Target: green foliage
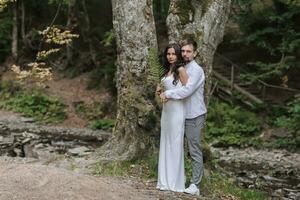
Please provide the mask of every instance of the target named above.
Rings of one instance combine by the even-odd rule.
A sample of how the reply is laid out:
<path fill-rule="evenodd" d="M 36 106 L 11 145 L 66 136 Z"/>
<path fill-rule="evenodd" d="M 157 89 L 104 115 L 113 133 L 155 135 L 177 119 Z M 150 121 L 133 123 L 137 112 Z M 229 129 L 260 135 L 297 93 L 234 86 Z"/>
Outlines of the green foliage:
<path fill-rule="evenodd" d="M 113 43 L 114 41 L 115 43 L 115 34 L 113 29 L 112 29 L 109 31 L 105 32 L 103 38 L 101 42 L 105 47 L 111 46 Z"/>
<path fill-rule="evenodd" d="M 110 131 L 112 131 L 113 127 L 114 129 L 115 124 L 115 120 L 111 119 L 97 119 L 99 120 L 95 120 L 93 123 L 92 121 L 91 128 L 96 129 Z"/>
<path fill-rule="evenodd" d="M 213 1 L 211 0 L 203 0 L 202 3 L 203 4 L 202 9 L 202 14 L 203 16 L 205 12 L 206 12 Z"/>
<path fill-rule="evenodd" d="M 244 110 L 239 107 L 235 107 L 227 104 L 218 102 L 213 99 L 209 108 L 207 120 L 207 131 L 204 137 L 210 142 L 214 142 L 215 145 L 222 146 L 233 146 L 244 147 L 251 146 L 256 148 L 281 149 L 296 150 L 300 148 L 300 129 L 299 125 L 300 115 L 299 116 L 300 94 L 294 100 L 288 103 L 286 108 L 278 107 L 274 107 L 270 112 L 272 116 L 263 121 L 258 118 L 257 115 L 249 111 Z M 260 136 L 262 129 L 262 123 L 269 124 L 274 129 L 280 127 L 291 133 L 294 136 L 285 138 L 279 138 L 273 137 L 265 141 L 264 142 Z"/>
<path fill-rule="evenodd" d="M 150 49 L 149 52 L 148 59 L 149 63 L 148 80 L 150 82 L 160 83 L 160 80 L 163 74 L 164 70 L 159 61 L 157 50 L 153 49 Z"/>
<path fill-rule="evenodd" d="M 131 161 L 118 162 L 102 163 L 97 163 L 92 167 L 95 175 L 100 175 L 116 176 L 119 177 L 119 176 L 126 177 L 134 177 L 138 178 L 147 179 L 157 178 L 158 155 L 158 152 L 156 152 L 151 155 L 148 156 L 143 159 Z"/>
<path fill-rule="evenodd" d="M 118 162 L 102 163 L 98 162 L 91 167 L 93 169 L 93 173 L 96 175 L 100 175 L 120 177 L 123 177 L 127 175 L 127 172 L 130 168 L 130 163 L 128 162 Z"/>
<path fill-rule="evenodd" d="M 91 71 L 89 78 L 90 78 L 88 84 L 87 88 L 90 89 L 99 89 L 105 87 L 109 89 L 109 91 L 113 93 L 114 95 L 116 92 L 116 84 L 115 77 L 117 68 L 114 62 L 114 60 L 112 57 L 111 60 L 103 60 L 103 62 L 107 62 Z"/>
<path fill-rule="evenodd" d="M 75 106 L 75 111 L 77 115 L 83 118 L 85 118 L 89 120 L 95 120 L 103 117 L 104 116 L 103 109 L 104 104 L 103 104 L 99 102 L 94 102 L 93 104 L 87 105 L 83 103 L 85 102 L 77 102 Z"/>
<path fill-rule="evenodd" d="M 283 115 L 280 116 L 275 119 L 274 124 L 275 125 L 279 127 L 284 127 L 291 131 L 295 133 L 299 130 L 300 130 L 300 122 L 299 124 L 300 118 L 300 95 L 297 95 L 294 100 L 290 101 L 292 102 L 287 103 L 287 108 L 282 112 L 284 112 Z"/>
<path fill-rule="evenodd" d="M 5 56 L 10 52 L 11 44 L 11 39 L 10 35 L 11 33 L 12 21 L 11 17 L 8 12 L 0 12 L 0 61 L 4 60 Z"/>
<path fill-rule="evenodd" d="M 243 137 L 253 136 L 260 132 L 261 128 L 261 124 L 259 120 L 254 113 L 244 110 L 237 106 L 231 106 L 225 103 L 220 103 L 213 100 L 209 108 L 207 120 L 207 133 L 206 135 L 207 139 L 212 140 L 218 138 L 222 138 L 223 140 L 225 136 L 230 143 L 239 145 L 239 142 L 242 136 Z"/>
<path fill-rule="evenodd" d="M 0 12 L 1 12 L 7 7 L 9 3 L 12 3 L 16 1 L 17 0 L 0 0 Z"/>
<path fill-rule="evenodd" d="M 101 130 L 112 131 L 113 128 L 115 124 L 115 120 L 111 119 L 101 119 L 105 116 L 103 115 L 109 111 L 108 107 L 111 106 L 109 102 L 95 102 L 92 104 L 88 105 L 83 102 L 78 102 L 75 106 L 75 110 L 76 114 L 82 118 L 89 119 L 87 120 L 91 121 L 90 126 L 93 129 L 97 129 Z"/>
<path fill-rule="evenodd" d="M 300 147 L 300 134 L 298 137 L 290 139 L 291 138 L 279 138 L 277 139 L 273 142 L 266 145 L 264 146 L 280 149 L 285 149 L 292 150 L 299 149 Z"/>
<path fill-rule="evenodd" d="M 104 34 L 100 43 L 101 52 L 102 53 L 97 55 L 97 59 L 101 61 L 100 62 L 98 66 L 91 71 L 90 76 L 90 80 L 89 80 L 87 88 L 90 89 L 99 89 L 104 87 L 109 89 L 109 90 L 112 94 L 116 94 L 116 81 L 115 79 L 117 67 L 115 63 L 116 58 L 115 35 L 113 29 L 109 30 L 111 31 L 106 31 Z"/>
<path fill-rule="evenodd" d="M 53 4 L 60 4 L 60 3 L 64 4 L 68 4 L 72 3 L 70 2 L 75 0 L 49 0 L 48 0 L 48 2 L 50 5 Z"/>
<path fill-rule="evenodd" d="M 300 14 L 299 12 L 300 6 L 290 1 L 273 0 L 266 3 L 256 0 L 251 0 L 247 1 L 241 0 L 235 0 L 234 3 L 242 9 L 233 17 L 238 23 L 243 34 L 239 38 L 234 40 L 235 42 L 248 45 L 253 45 L 264 52 L 263 55 L 269 55 L 261 58 L 261 61 L 259 61 L 248 63 L 251 65 L 252 73 L 243 76 L 248 76 L 248 79 L 253 80 L 261 79 L 266 80 L 271 80 L 275 78 L 279 78 L 284 75 L 287 74 L 290 69 L 295 68 L 299 66 L 299 61 L 297 58 L 298 50 L 300 46 L 300 35 L 299 20 Z"/>
<path fill-rule="evenodd" d="M 61 122 L 66 119 L 67 115 L 65 111 L 65 106 L 62 102 L 57 99 L 50 98 L 38 91 L 22 91 L 17 88 L 19 87 L 14 86 L 10 88 L 4 88 L 2 83 L 1 88 L 2 91 L 0 97 L 1 101 L 0 104 L 0 108 L 3 108 L 17 112 L 23 113 L 25 116 L 34 118 L 34 119 L 44 123 L 56 123 Z M 14 90 L 15 87 L 19 90 Z"/>
<path fill-rule="evenodd" d="M 219 173 L 214 172 L 209 176 L 205 176 L 201 182 L 201 193 L 205 195 L 205 196 L 209 196 L 218 194 L 226 199 L 227 199 L 226 196 L 230 197 L 231 196 L 238 197 L 238 199 L 245 200 L 265 200 L 272 199 L 265 194 L 259 191 L 244 189 L 238 187 L 234 184 L 234 180 L 226 176 Z M 230 199 L 232 198 L 227 198 Z"/>
<path fill-rule="evenodd" d="M 176 10 L 179 16 L 181 24 L 184 25 L 190 22 L 190 16 L 193 15 L 194 11 L 193 8 L 191 1 L 192 0 L 179 0 L 177 3 Z"/>

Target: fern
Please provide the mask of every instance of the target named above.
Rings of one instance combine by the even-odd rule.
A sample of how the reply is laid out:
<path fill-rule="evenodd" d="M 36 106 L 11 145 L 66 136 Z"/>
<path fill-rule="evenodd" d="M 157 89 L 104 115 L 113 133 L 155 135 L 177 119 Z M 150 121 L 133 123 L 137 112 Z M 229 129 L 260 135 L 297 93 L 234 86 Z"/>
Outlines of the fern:
<path fill-rule="evenodd" d="M 164 70 L 159 61 L 157 50 L 156 50 L 152 48 L 149 51 L 149 55 L 148 59 L 149 63 L 149 67 L 148 76 L 147 75 L 148 82 L 153 83 L 159 84 L 160 82 L 160 80 L 163 74 Z"/>
<path fill-rule="evenodd" d="M 149 58 L 148 56 L 149 67 L 147 79 L 148 84 L 155 86 L 156 86 L 156 92 L 159 91 L 164 91 L 164 88 L 162 84 L 161 83 L 161 77 L 162 77 L 164 72 L 164 68 L 162 66 L 159 61 L 158 54 L 156 49 L 151 48 L 149 51 Z M 158 95 L 155 95 L 155 100 L 159 106 L 162 102 Z M 154 94 L 154 91 L 153 92 Z"/>

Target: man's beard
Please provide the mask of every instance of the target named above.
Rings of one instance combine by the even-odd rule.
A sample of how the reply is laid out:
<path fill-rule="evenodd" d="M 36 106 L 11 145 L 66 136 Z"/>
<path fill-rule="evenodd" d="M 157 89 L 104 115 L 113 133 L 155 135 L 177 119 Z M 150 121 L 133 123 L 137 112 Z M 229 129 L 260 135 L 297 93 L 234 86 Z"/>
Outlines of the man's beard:
<path fill-rule="evenodd" d="M 189 63 L 191 60 L 190 61 L 187 57 L 187 59 L 183 59 L 185 64 Z"/>

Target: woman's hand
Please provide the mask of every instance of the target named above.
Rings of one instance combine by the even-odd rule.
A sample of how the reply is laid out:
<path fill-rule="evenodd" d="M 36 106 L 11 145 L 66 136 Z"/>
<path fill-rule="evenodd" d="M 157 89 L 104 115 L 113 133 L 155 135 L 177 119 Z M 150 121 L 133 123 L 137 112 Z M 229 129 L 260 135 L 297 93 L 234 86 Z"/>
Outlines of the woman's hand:
<path fill-rule="evenodd" d="M 159 84 L 156 88 L 156 95 L 160 96 L 160 95 L 163 91 L 163 89 Z"/>
<path fill-rule="evenodd" d="M 168 100 L 163 92 L 159 95 L 162 103 L 169 101 Z"/>

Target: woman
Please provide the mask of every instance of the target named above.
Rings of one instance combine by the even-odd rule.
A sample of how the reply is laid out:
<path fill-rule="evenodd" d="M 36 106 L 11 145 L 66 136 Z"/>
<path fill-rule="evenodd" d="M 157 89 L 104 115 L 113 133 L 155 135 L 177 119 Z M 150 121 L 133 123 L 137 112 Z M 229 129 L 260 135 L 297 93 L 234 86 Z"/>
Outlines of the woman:
<path fill-rule="evenodd" d="M 157 188 L 161 190 L 169 190 L 179 192 L 183 192 L 185 188 L 184 161 L 184 148 L 183 144 L 184 140 L 184 133 L 185 111 L 183 101 L 177 100 L 169 100 L 163 103 L 163 106 L 161 118 L 161 128 L 160 149 L 159 153 L 158 176 Z M 188 77 L 184 68 L 180 45 L 176 44 L 169 44 L 164 51 L 163 60 L 163 66 L 165 70 L 164 76 L 161 80 L 165 90 L 173 89 L 186 84 Z"/>

